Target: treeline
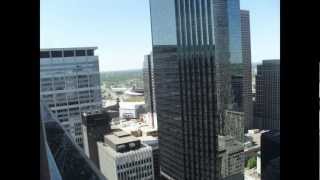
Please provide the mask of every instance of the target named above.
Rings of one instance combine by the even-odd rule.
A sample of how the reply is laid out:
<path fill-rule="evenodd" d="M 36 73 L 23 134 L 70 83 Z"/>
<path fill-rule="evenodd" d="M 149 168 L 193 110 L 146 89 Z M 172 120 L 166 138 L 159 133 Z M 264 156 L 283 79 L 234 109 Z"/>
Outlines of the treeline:
<path fill-rule="evenodd" d="M 129 70 L 117 71 L 113 71 L 101 72 L 100 75 L 101 83 L 103 84 L 107 84 L 107 86 L 133 86 L 131 85 L 141 86 L 141 82 L 143 85 L 143 74 L 142 69 L 138 69 L 136 70 Z"/>

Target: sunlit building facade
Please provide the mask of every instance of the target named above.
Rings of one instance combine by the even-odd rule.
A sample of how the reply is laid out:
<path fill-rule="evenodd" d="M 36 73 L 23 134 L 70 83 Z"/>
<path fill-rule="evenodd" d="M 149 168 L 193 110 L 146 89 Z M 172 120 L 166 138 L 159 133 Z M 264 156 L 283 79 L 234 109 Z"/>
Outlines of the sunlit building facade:
<path fill-rule="evenodd" d="M 81 112 L 100 110 L 102 106 L 100 83 L 99 65 L 98 58 L 93 52 L 98 48 L 94 47 L 83 47 L 79 48 L 65 48 L 43 49 L 40 50 L 40 95 L 42 99 L 48 106 L 52 112 L 80 146 L 83 146 L 81 126 Z"/>

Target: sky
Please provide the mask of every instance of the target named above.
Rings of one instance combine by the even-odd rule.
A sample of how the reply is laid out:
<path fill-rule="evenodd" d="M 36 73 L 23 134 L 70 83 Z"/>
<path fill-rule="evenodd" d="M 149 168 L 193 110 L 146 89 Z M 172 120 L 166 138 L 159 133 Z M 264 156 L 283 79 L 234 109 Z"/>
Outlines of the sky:
<path fill-rule="evenodd" d="M 86 47 L 97 46 L 96 54 L 99 55 L 100 71 L 108 71 L 132 69 L 141 69 L 145 54 L 151 53 L 151 34 L 149 10 L 149 4 L 148 0 L 40 0 L 40 48 Z M 279 0 L 240 0 L 240 8 L 250 11 L 252 64 L 260 62 L 264 59 L 280 59 L 280 5 Z"/>

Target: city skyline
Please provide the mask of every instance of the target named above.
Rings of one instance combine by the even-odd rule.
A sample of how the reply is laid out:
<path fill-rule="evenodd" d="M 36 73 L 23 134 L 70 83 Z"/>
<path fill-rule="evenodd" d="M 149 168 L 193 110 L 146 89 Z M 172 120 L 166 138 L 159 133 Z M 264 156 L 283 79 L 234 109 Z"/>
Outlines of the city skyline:
<path fill-rule="evenodd" d="M 63 5 L 70 11 L 65 14 L 59 12 L 59 2 L 45 5 L 56 11 L 50 22 L 44 17 L 42 21 L 50 24 L 53 36 L 47 35 L 41 38 L 40 61 L 40 78 L 41 102 L 50 109 L 54 119 L 63 127 L 82 154 L 91 165 L 97 168 L 92 168 L 95 174 L 104 176 L 110 180 L 135 179 L 162 179 L 175 180 L 182 179 L 247 180 L 252 170 L 258 178 L 262 173 L 266 177 L 273 176 L 273 170 L 280 171 L 279 167 L 273 167 L 274 163 L 271 157 L 269 166 L 262 166 L 270 154 L 267 147 L 260 149 L 260 138 L 264 132 L 254 128 L 254 109 L 265 110 L 254 106 L 261 103 L 265 107 L 275 106 L 273 102 L 278 102 L 279 97 L 273 90 L 279 88 L 278 84 L 271 87 L 258 85 L 261 79 L 268 84 L 273 78 L 261 78 L 261 67 L 269 63 L 254 60 L 253 49 L 255 45 L 252 41 L 255 37 L 251 35 L 254 28 L 261 30 L 270 30 L 267 22 L 259 19 L 267 28 L 254 26 L 251 20 L 256 18 L 251 9 L 240 6 L 240 0 L 160 0 L 128 1 L 124 0 L 119 2 L 110 0 L 105 3 L 71 0 Z M 104 76 L 112 76 L 99 71 L 119 71 L 128 69 L 140 69 L 140 81 L 135 79 L 135 75 L 128 75 L 108 81 Z M 60 162 L 52 138 L 47 138 L 59 170 L 65 161 Z M 271 90 L 267 94 L 273 101 L 260 101 L 261 86 L 265 90 Z M 262 43 L 276 49 L 274 38 L 267 33 L 263 34 L 258 37 L 273 40 L 272 44 Z M 252 81 L 257 81 L 257 94 L 252 94 Z M 257 74 L 252 74 L 252 65 L 257 67 Z M 113 100 L 114 105 L 108 106 L 106 102 Z M 145 2 L 148 7 L 147 11 L 142 10 Z M 264 48 L 264 53 L 270 53 L 270 48 Z M 112 55 L 114 59 L 107 59 L 105 55 Z M 150 33 L 145 32 L 144 27 L 149 28 Z M 134 8 L 133 14 L 126 12 Z M 266 111 L 269 116 L 276 113 Z M 141 26 L 138 22 L 143 22 L 147 22 Z M 57 21 L 56 17 L 64 17 Z M 62 176 L 68 175 L 61 171 Z M 62 155 L 66 150 L 62 148 Z M 254 139 L 259 135 L 259 140 Z"/>
<path fill-rule="evenodd" d="M 151 40 L 149 8 L 149 1 L 145 0 L 99 1 L 92 2 L 87 0 L 53 1 L 41 0 L 40 15 L 41 13 L 40 26 L 40 44 L 41 48 L 71 47 L 98 46 L 97 54 L 100 58 L 99 64 L 101 72 L 106 71 L 112 71 L 132 69 L 141 69 L 144 55 L 150 53 L 152 48 Z M 252 60 L 252 64 L 261 63 L 262 59 L 280 59 L 280 33 L 279 2 L 275 0 L 269 0 L 254 2 L 247 0 L 240 0 L 240 9 L 250 10 L 251 30 Z"/>

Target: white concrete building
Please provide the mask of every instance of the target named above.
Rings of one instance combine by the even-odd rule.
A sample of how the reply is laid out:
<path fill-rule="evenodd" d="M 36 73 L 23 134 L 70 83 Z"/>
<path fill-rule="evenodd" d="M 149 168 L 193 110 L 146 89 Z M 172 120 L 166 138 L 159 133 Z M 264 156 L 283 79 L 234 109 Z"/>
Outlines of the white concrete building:
<path fill-rule="evenodd" d="M 155 113 L 148 112 L 144 114 L 143 115 L 143 121 L 147 124 L 151 126 L 156 129 L 158 129 L 157 116 L 158 115 L 154 112 Z"/>
<path fill-rule="evenodd" d="M 143 102 L 120 102 L 120 109 L 119 107 L 120 118 L 127 119 L 136 119 L 140 117 L 138 116 L 144 112 L 144 107 L 145 103 Z"/>
<path fill-rule="evenodd" d="M 134 180 L 150 180 L 154 179 L 153 160 L 152 151 L 152 147 L 142 143 L 140 140 L 134 137 L 123 131 L 119 131 L 109 135 L 105 135 L 105 143 L 98 142 L 98 148 L 100 164 L 100 170 L 105 176 L 108 180 L 125 180 L 129 179 Z"/>
<path fill-rule="evenodd" d="M 257 171 L 258 175 L 261 175 L 261 152 L 260 150 L 257 154 Z"/>
<path fill-rule="evenodd" d="M 245 174 L 244 179 L 247 180 L 261 180 L 260 174 L 259 176 L 258 173 L 257 173 L 255 168 L 251 168 L 253 169 L 247 169 L 245 170 Z"/>
<path fill-rule="evenodd" d="M 40 92 L 41 98 L 49 107 L 53 113 L 72 136 L 79 145 L 83 145 L 81 126 L 81 112 L 101 109 L 102 103 L 101 97 L 100 80 L 98 56 L 94 55 L 94 51 L 98 47 L 80 47 L 78 48 L 66 48 L 40 49 Z"/>

